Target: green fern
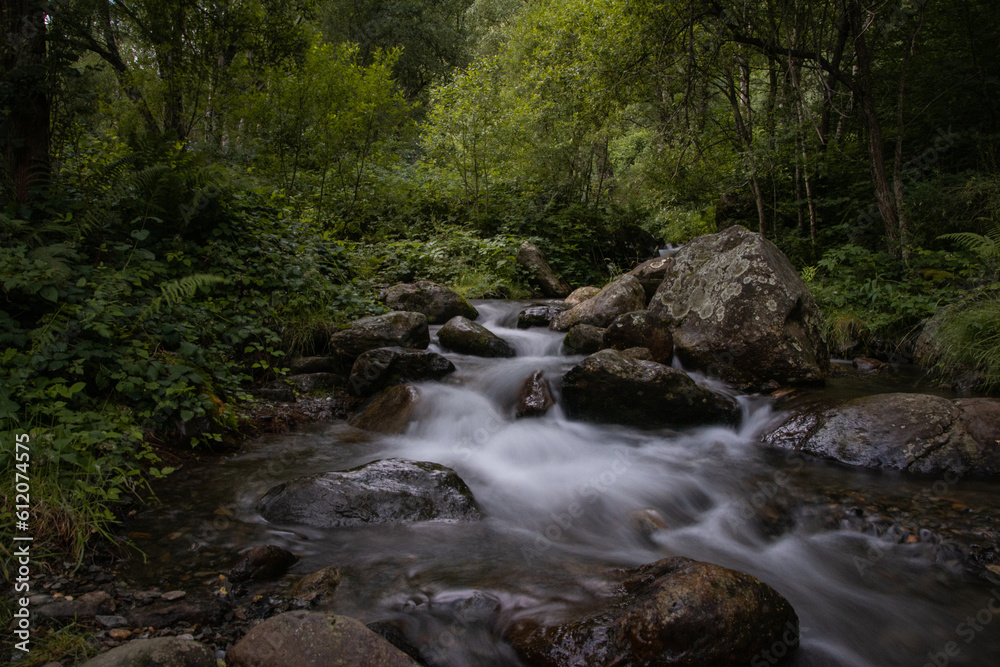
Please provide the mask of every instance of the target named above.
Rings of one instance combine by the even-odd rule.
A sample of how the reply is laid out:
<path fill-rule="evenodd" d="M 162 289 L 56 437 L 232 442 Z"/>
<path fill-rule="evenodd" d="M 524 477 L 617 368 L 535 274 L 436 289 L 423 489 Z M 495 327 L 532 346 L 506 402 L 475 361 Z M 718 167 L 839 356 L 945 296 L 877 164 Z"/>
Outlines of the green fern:
<path fill-rule="evenodd" d="M 146 319 L 149 315 L 159 312 L 164 305 L 173 306 L 178 304 L 187 299 L 192 299 L 200 288 L 227 282 L 226 278 L 210 274 L 194 274 L 161 284 L 160 288 L 161 294 L 153 300 L 141 320 Z"/>
<path fill-rule="evenodd" d="M 976 253 L 985 261 L 991 261 L 1000 260 L 1000 225 L 996 225 L 984 235 L 971 232 L 952 233 L 940 236 L 941 240 L 951 240 L 956 242 L 961 246 Z"/>

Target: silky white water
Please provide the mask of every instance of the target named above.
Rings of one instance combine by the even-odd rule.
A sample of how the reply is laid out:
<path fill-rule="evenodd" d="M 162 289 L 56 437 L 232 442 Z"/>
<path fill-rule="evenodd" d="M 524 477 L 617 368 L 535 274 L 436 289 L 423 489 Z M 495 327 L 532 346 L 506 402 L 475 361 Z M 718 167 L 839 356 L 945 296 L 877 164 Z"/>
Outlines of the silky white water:
<path fill-rule="evenodd" d="M 831 485 L 871 493 L 918 494 L 930 481 L 850 469 L 766 451 L 756 440 L 775 413 L 769 398 L 739 397 L 745 415 L 738 429 L 716 426 L 679 430 L 650 430 L 568 421 L 557 406 L 542 418 L 515 420 L 514 409 L 522 383 L 540 369 L 558 394 L 558 378 L 583 357 L 559 356 L 562 334 L 541 329 L 516 330 L 516 314 L 526 303 L 482 302 L 479 321 L 512 344 L 519 355 L 512 359 L 486 359 L 444 352 L 458 371 L 443 382 L 422 384 L 416 419 L 405 434 L 391 437 L 364 433 L 343 424 L 315 425 L 300 432 L 260 438 L 223 463 L 180 472 L 160 494 L 166 503 L 143 518 L 154 537 L 142 546 L 154 555 L 164 553 L 207 579 L 239 551 L 253 544 L 279 544 L 303 557 L 292 573 L 307 573 L 329 564 L 340 567 L 344 576 L 333 609 L 364 621 L 393 618 L 436 664 L 520 664 L 496 633 L 463 619 L 454 602 L 481 590 L 501 605 L 495 631 L 511 616 L 585 602 L 604 592 L 604 569 L 642 564 L 670 556 L 685 556 L 748 572 L 770 584 L 791 602 L 801 621 L 801 647 L 787 665 L 922 665 L 946 658 L 948 665 L 991 665 L 1000 654 L 1000 617 L 972 633 L 963 623 L 986 607 L 993 589 L 989 583 L 965 577 L 930 544 L 898 544 L 837 527 L 818 527 L 793 519 L 810 508 L 771 507 L 787 488 L 808 489 Z M 389 456 L 440 463 L 454 468 L 470 487 L 488 518 L 478 523 L 332 529 L 270 525 L 256 514 L 255 502 L 269 487 L 299 475 L 347 468 Z M 963 483 L 949 490 L 957 499 L 1000 506 L 1000 495 L 991 484 Z M 664 526 L 651 532 L 643 518 L 653 514 Z M 698 380 L 733 393 L 709 377 Z M 959 651 L 953 656 L 945 651 L 951 641 Z"/>

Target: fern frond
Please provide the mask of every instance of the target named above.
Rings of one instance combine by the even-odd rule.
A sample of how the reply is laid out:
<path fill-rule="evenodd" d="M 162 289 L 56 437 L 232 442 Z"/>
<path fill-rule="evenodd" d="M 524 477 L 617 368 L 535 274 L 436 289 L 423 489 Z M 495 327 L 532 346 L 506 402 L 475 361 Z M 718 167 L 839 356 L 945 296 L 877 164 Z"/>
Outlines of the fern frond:
<path fill-rule="evenodd" d="M 161 294 L 153 300 L 146 312 L 140 320 L 143 320 L 151 314 L 158 312 L 164 305 L 171 306 L 177 305 L 186 299 L 193 298 L 199 289 L 213 285 L 227 282 L 226 278 L 210 274 L 195 274 L 163 283 L 160 287 Z"/>
<path fill-rule="evenodd" d="M 941 239 L 954 241 L 963 247 L 978 254 L 985 259 L 1000 259 L 1000 225 L 985 235 L 969 232 L 952 233 L 940 236 Z"/>

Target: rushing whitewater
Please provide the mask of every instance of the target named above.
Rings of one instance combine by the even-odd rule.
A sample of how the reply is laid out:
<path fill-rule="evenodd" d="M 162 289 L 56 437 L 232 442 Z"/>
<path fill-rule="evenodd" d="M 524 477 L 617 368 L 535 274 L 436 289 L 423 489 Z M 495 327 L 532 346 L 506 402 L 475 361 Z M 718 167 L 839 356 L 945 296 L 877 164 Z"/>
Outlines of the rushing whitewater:
<path fill-rule="evenodd" d="M 1000 653 L 1000 618 L 969 636 L 964 621 L 986 607 L 991 589 L 939 563 L 939 552 L 925 544 L 900 544 L 836 527 L 794 520 L 810 514 L 810 507 L 790 506 L 788 490 L 834 485 L 870 493 L 917 493 L 925 482 L 852 470 L 763 450 L 757 437 L 775 414 L 769 398 L 738 397 L 744 413 L 739 427 L 646 430 L 568 421 L 557 405 L 541 418 L 514 419 L 520 386 L 535 371 L 542 370 L 558 396 L 558 379 L 583 357 L 560 356 L 562 334 L 542 329 L 515 329 L 520 302 L 479 302 L 480 322 L 517 349 L 515 359 L 489 359 L 453 354 L 438 346 L 433 327 L 431 349 L 450 358 L 459 370 L 442 383 L 423 383 L 415 423 L 401 436 L 376 436 L 339 424 L 318 425 L 298 433 L 261 438 L 224 464 L 191 471 L 161 495 L 171 510 L 147 517 L 158 533 L 168 530 L 193 536 L 193 550 L 176 556 L 211 570 L 211 560 L 256 544 L 279 544 L 303 557 L 293 572 L 306 573 L 334 564 L 344 572 L 333 610 L 368 622 L 393 618 L 434 664 L 470 665 L 520 664 L 497 630 L 519 613 L 552 610 L 603 594 L 601 572 L 610 567 L 631 566 L 680 555 L 747 572 L 772 586 L 792 603 L 801 621 L 801 646 L 788 665 L 941 665 L 987 665 Z M 321 530 L 267 524 L 253 507 L 269 487 L 299 475 L 348 468 L 388 456 L 434 462 L 454 468 L 470 487 L 488 518 L 481 522 Z M 493 623 L 480 623 L 463 602 L 476 595 L 487 601 Z M 787 649 L 778 645 L 758 663 L 774 665 Z M 696 381 L 734 396 L 731 388 L 695 374 Z M 214 531 L 202 529 L 220 511 L 230 518 Z M 977 487 L 976 493 L 996 502 L 997 493 Z M 953 641 L 958 652 L 945 652 Z"/>

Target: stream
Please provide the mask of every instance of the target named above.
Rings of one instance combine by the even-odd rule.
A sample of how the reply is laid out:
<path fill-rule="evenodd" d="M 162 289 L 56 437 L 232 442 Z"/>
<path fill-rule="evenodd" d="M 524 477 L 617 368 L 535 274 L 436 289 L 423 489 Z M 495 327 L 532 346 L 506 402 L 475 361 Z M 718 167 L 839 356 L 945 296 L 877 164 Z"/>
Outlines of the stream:
<path fill-rule="evenodd" d="M 859 470 L 765 450 L 756 439 L 778 410 L 770 398 L 738 396 L 744 415 L 740 426 L 647 430 L 566 420 L 557 405 L 545 417 L 515 420 L 513 412 L 522 383 L 535 371 L 542 369 L 558 394 L 558 378 L 584 357 L 560 356 L 562 333 L 514 327 L 524 302 L 478 301 L 478 321 L 516 347 L 516 359 L 486 359 L 441 351 L 431 330 L 431 350 L 445 354 L 459 369 L 443 382 L 422 384 L 417 420 L 402 437 L 366 433 L 342 423 L 319 423 L 292 433 L 259 437 L 222 461 L 186 466 L 155 489 L 163 504 L 145 511 L 132 522 L 132 529 L 150 536 L 135 540 L 153 564 L 137 565 L 132 577 L 152 585 L 209 584 L 244 548 L 273 543 L 301 556 L 291 573 L 299 576 L 333 564 L 344 573 L 331 609 L 366 622 L 395 618 L 411 642 L 441 665 L 519 665 L 516 655 L 493 631 L 515 615 L 586 603 L 603 593 L 602 573 L 610 567 L 629 567 L 673 556 L 684 556 L 747 572 L 769 584 L 789 600 L 800 618 L 802 647 L 784 665 L 993 665 L 1000 651 L 1000 587 L 966 573 L 930 540 L 908 543 L 814 520 L 831 505 L 823 490 L 836 489 L 867 501 L 931 494 L 994 516 L 1000 505 L 1000 486 L 976 480 L 933 486 L 938 480 Z M 301 475 L 349 468 L 388 456 L 431 461 L 454 468 L 472 490 L 488 518 L 476 523 L 443 523 L 329 529 L 269 524 L 255 510 L 256 501 L 272 486 Z M 802 395 L 852 396 L 887 391 L 931 391 L 911 377 L 899 373 L 874 379 L 834 378 L 826 388 Z M 476 594 L 500 610 L 494 629 L 468 620 L 468 599 Z M 733 396 L 733 389 L 693 373 L 696 380 Z M 649 515 L 665 526 L 648 531 Z"/>

